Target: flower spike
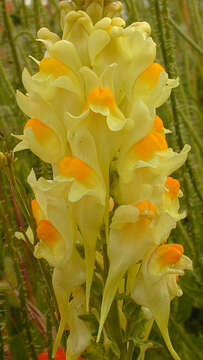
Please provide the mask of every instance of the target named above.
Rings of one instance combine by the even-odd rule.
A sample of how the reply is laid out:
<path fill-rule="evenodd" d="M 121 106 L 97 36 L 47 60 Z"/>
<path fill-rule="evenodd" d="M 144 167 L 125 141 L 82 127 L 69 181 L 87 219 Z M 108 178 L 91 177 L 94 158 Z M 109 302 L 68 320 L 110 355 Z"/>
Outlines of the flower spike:
<path fill-rule="evenodd" d="M 150 25 L 145 22 L 136 22 L 127 27 L 124 20 L 118 16 L 122 7 L 119 2 L 111 0 L 60 1 L 62 34 L 61 38 L 44 27 L 38 31 L 39 40 L 45 45 L 46 51 L 42 60 L 33 59 L 39 69 L 33 76 L 24 68 L 22 78 L 26 93 L 17 92 L 17 104 L 28 117 L 22 135 L 15 135 L 20 141 L 13 151 L 29 149 L 52 168 L 52 179 L 36 178 L 33 169 L 27 180 L 34 194 L 31 204 L 36 233 L 29 226 L 25 234 L 33 245 L 35 258 L 44 258 L 53 269 L 52 282 L 60 314 L 60 323 L 52 351 L 53 358 L 58 355 L 63 332 L 68 326 L 69 332 L 66 348 L 66 360 L 78 360 L 86 350 L 89 355 L 94 347 L 93 314 L 99 322 L 97 342 L 104 331 L 104 357 L 110 341 L 104 325 L 114 300 L 117 304 L 119 325 L 126 331 L 126 321 L 122 295 L 130 297 L 150 315 L 150 330 L 154 319 L 174 360 L 180 360 L 171 343 L 168 331 L 170 304 L 174 297 L 183 295 L 178 283 L 178 276 L 184 275 L 184 269 L 192 269 L 191 260 L 185 255 L 182 244 L 167 244 L 167 239 L 179 220 L 185 217 L 185 212 L 181 213 L 179 199 L 182 195 L 179 181 L 170 175 L 186 162 L 190 145 L 185 145 L 179 154 L 168 146 L 166 135 L 171 131 L 164 128 L 164 121 L 157 114 L 157 110 L 169 97 L 171 92 L 179 83 L 178 79 L 169 79 L 166 70 L 156 62 L 156 45 L 152 39 Z M 140 358 L 144 356 L 145 346 L 141 345 Z M 98 294 L 96 301 L 93 297 L 97 290 Z M 16 237 L 21 238 L 22 234 L 16 232 Z M 127 274 L 127 282 L 124 287 L 125 274 Z M 106 250 L 102 258 L 101 249 Z M 118 290 L 121 297 L 115 297 Z"/>

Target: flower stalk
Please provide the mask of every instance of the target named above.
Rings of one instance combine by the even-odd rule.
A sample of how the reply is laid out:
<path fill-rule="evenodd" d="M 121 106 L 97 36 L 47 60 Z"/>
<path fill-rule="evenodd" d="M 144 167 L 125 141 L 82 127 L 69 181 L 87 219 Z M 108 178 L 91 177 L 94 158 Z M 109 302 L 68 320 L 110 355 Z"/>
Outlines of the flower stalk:
<path fill-rule="evenodd" d="M 153 345 L 148 339 L 154 322 L 156 322 L 169 352 L 174 360 L 180 360 L 179 354 L 174 348 L 169 335 L 168 327 L 171 304 L 174 298 L 182 296 L 179 278 L 183 276 L 185 270 L 192 270 L 192 262 L 184 253 L 183 247 L 173 234 L 178 222 L 188 216 L 181 208 L 183 194 L 180 182 L 172 175 L 186 163 L 190 147 L 186 130 L 191 129 L 191 142 L 195 144 L 194 156 L 200 155 L 201 145 L 195 129 L 188 125 L 189 108 L 186 99 L 186 95 L 179 86 L 178 71 L 173 44 L 171 23 L 166 0 L 155 0 L 150 3 L 156 38 L 161 42 L 163 65 L 157 60 L 156 45 L 151 35 L 151 26 L 146 22 L 135 22 L 128 26 L 120 15 L 122 6 L 120 2 L 94 0 L 90 1 L 76 1 L 60 1 L 62 37 L 44 27 L 40 29 L 41 1 L 34 2 L 34 16 L 38 39 L 46 48 L 43 58 L 36 51 L 36 72 L 23 69 L 22 80 L 26 92 L 17 91 L 16 99 L 19 107 L 26 115 L 22 135 L 14 135 L 19 141 L 14 150 L 14 154 L 29 149 L 36 157 L 36 162 L 28 177 L 28 183 L 32 191 L 32 199 L 26 197 L 26 193 L 14 173 L 14 157 L 8 151 L 4 141 L 4 150 L 6 161 L 5 173 L 8 174 L 12 208 L 8 217 L 15 216 L 15 241 L 26 241 L 26 248 L 34 254 L 33 262 L 41 275 L 40 287 L 45 290 L 47 350 L 43 355 L 54 358 L 59 353 L 68 360 L 87 359 L 96 356 L 100 359 L 119 359 L 132 360 L 137 346 L 140 350 L 138 360 L 144 360 L 146 351 Z M 181 175 L 186 197 L 184 202 L 191 211 L 190 189 L 195 189 L 195 197 L 201 197 L 198 179 L 189 159 L 186 173 Z M 27 309 L 27 298 L 29 291 L 23 258 L 17 258 L 18 250 L 14 249 L 19 282 L 23 284 L 23 293 L 19 292 L 22 306 Z M 177 232 L 181 233 L 187 249 L 196 252 L 184 225 L 178 225 Z M 25 318 L 26 348 L 33 337 L 28 318 Z M 174 151 L 168 143 L 168 131 L 166 118 L 172 122 Z M 133 5 L 134 16 L 141 18 L 143 7 L 128 1 L 127 6 L 130 10 Z M 28 352 L 35 360 L 41 356 L 33 346 Z M 189 212 L 188 218 L 192 220 L 192 233 L 196 232 L 194 216 Z M 17 34 L 16 40 L 31 34 L 28 30 Z M 10 217 L 6 220 L 1 206 L 2 218 L 9 228 Z M 171 232 L 175 243 L 168 241 Z M 66 339 L 65 351 L 60 349 Z M 184 108 L 186 121 L 182 121 Z M 170 97 L 171 103 L 165 104 Z M 52 1 L 52 9 L 56 4 Z"/>

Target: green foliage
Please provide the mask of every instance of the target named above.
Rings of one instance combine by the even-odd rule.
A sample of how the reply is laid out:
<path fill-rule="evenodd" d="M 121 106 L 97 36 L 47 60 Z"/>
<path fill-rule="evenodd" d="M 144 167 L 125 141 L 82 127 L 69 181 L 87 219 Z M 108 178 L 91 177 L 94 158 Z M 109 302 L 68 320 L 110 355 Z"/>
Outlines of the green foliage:
<path fill-rule="evenodd" d="M 37 355 L 43 348 L 48 348 L 50 354 L 52 345 L 52 334 L 58 326 L 57 307 L 51 284 L 51 270 L 45 262 L 34 259 L 29 245 L 26 241 L 18 240 L 14 235 L 15 231 L 25 232 L 28 223 L 33 229 L 33 221 L 30 211 L 30 202 L 32 195 L 26 181 L 30 168 L 34 167 L 38 176 L 50 177 L 51 173 L 49 166 L 43 163 L 31 153 L 25 151 L 18 155 L 16 162 L 11 161 L 9 154 L 16 142 L 10 133 L 21 133 L 27 117 L 21 112 L 16 103 L 15 94 L 16 89 L 23 89 L 21 78 L 22 69 L 26 66 L 32 74 L 36 71 L 36 64 L 27 56 L 31 54 L 39 60 L 42 56 L 42 45 L 35 41 L 36 31 L 44 25 L 60 35 L 58 1 L 50 0 L 45 9 L 40 0 L 34 1 L 32 7 L 25 6 L 25 0 L 13 1 L 11 9 L 6 8 L 6 0 L 1 0 L 0 21 L 1 26 L 0 35 L 0 150 L 7 155 L 7 163 L 0 170 L 0 283 L 9 286 L 7 290 L 0 288 L 0 360 L 4 355 L 14 360 L 37 359 Z M 203 3 L 199 0 L 182 0 L 178 1 L 156 0 L 124 0 L 124 16 L 129 24 L 133 21 L 148 21 L 152 28 L 152 36 L 157 44 L 157 59 L 166 69 L 171 77 L 180 77 L 180 86 L 173 91 L 170 101 L 159 109 L 159 113 L 172 133 L 168 138 L 169 144 L 179 151 L 186 142 L 193 147 L 186 165 L 178 173 L 184 194 L 182 206 L 187 211 L 188 217 L 180 223 L 171 236 L 171 240 L 183 244 L 187 255 L 193 259 L 194 271 L 179 281 L 185 295 L 181 298 L 173 301 L 170 332 L 174 345 L 183 360 L 202 360 L 203 337 L 201 324 L 203 316 L 202 265 L 202 200 L 203 196 L 202 167 L 202 158 L 203 148 L 201 138 L 203 131 L 203 120 L 202 116 L 203 104 L 203 70 L 201 66 L 203 50 L 203 31 L 200 14 L 203 9 Z M 127 318 L 127 331 L 119 335 L 117 327 L 116 309 L 112 312 L 114 328 L 108 326 L 112 321 L 107 320 L 108 341 L 105 348 L 100 344 L 91 344 L 84 354 L 88 360 L 120 359 L 125 360 L 117 345 L 120 336 L 129 342 L 129 355 L 135 345 L 134 360 L 139 354 L 138 347 L 152 344 L 146 353 L 145 360 L 166 360 L 171 358 L 164 346 L 158 329 L 154 325 L 149 341 L 144 339 L 146 323 L 139 309 L 134 304 L 122 297 L 118 298 L 123 301 L 123 311 Z M 95 277 L 93 285 L 96 310 L 103 285 L 101 279 Z M 91 325 L 92 335 L 96 335 L 98 325 L 97 318 L 93 314 L 80 317 Z M 116 181 L 116 175 L 111 181 Z M 135 325 L 137 330 L 134 336 Z"/>

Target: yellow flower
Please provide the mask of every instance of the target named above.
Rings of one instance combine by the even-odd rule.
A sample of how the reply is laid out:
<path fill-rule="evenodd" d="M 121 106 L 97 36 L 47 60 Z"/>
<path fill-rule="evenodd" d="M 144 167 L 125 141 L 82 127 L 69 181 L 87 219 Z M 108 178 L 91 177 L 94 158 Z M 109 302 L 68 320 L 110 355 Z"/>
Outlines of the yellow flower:
<path fill-rule="evenodd" d="M 154 125 L 151 132 L 150 132 L 140 140 L 134 143 L 134 145 L 129 148 L 120 155 L 117 162 L 117 167 L 119 175 L 119 180 L 117 186 L 114 190 L 115 196 L 119 202 L 128 204 L 133 202 L 152 198 L 154 190 L 161 191 L 163 192 L 167 175 L 168 176 L 182 166 L 186 160 L 190 147 L 189 145 L 185 145 L 182 151 L 179 153 L 174 152 L 170 147 L 169 149 L 164 134 L 164 129 L 160 121 L 155 117 Z M 162 130 L 160 132 L 160 125 Z"/>
<path fill-rule="evenodd" d="M 103 221 L 105 206 L 105 188 L 103 184 L 102 179 L 96 172 L 95 170 L 79 158 L 66 157 L 59 163 L 59 174 L 58 181 L 64 184 L 67 183 L 71 184 L 67 193 L 67 198 L 72 205 L 73 216 L 80 230 L 84 242 L 86 269 L 86 299 L 87 311 L 89 308 L 89 302 L 91 285 L 94 271 L 94 267 L 96 251 L 96 245 L 100 232 Z"/>
<path fill-rule="evenodd" d="M 89 53 L 91 65 L 97 74 L 101 74 L 105 67 L 114 63 L 118 64 L 115 75 L 116 100 L 119 106 L 124 97 L 131 96 L 134 83 L 136 79 L 147 67 L 151 65 L 154 60 L 156 51 L 156 46 L 149 35 L 151 30 L 149 24 L 145 23 L 135 23 L 126 28 L 124 20 L 120 18 L 115 18 L 111 19 L 106 17 L 95 24 L 94 29 L 88 39 Z"/>
<path fill-rule="evenodd" d="M 59 184 L 53 181 L 48 181 L 42 178 L 36 180 L 33 169 L 28 178 L 28 182 L 31 186 L 35 195 L 35 199 L 32 203 L 33 214 L 36 221 L 38 236 L 40 240 L 35 247 L 34 253 L 36 257 L 40 258 L 43 257 L 49 262 L 51 266 L 61 266 L 67 262 L 71 256 L 74 240 L 73 222 L 70 209 L 64 198 L 64 194 L 66 190 L 67 185 L 63 184 Z"/>
<path fill-rule="evenodd" d="M 181 190 L 180 189 L 180 184 L 178 180 L 172 177 L 167 177 L 165 184 L 165 189 L 163 199 L 163 205 L 162 203 L 163 209 L 167 212 L 173 217 L 176 218 L 177 221 L 182 219 L 186 216 L 186 212 L 180 213 L 179 214 L 179 209 L 180 205 L 179 202 L 179 198 L 183 196 L 183 194 Z"/>
<path fill-rule="evenodd" d="M 151 312 L 159 327 L 168 348 L 174 360 L 180 360 L 171 343 L 168 332 L 168 324 L 170 309 L 170 301 L 176 296 L 182 296 L 182 291 L 177 283 L 178 277 L 184 275 L 184 269 L 192 270 L 192 262 L 187 256 L 183 255 L 183 247 L 179 244 L 165 244 L 148 251 L 148 252 L 143 260 L 140 270 L 132 287 L 131 295 L 137 304 L 147 307 Z"/>
<path fill-rule="evenodd" d="M 151 109 L 156 108 L 162 105 L 169 98 L 172 88 L 177 87 L 179 83 L 178 79 L 168 79 L 168 75 L 165 70 L 159 63 L 154 63 L 148 67 L 144 72 L 139 75 L 134 84 L 134 98 L 141 98 Z"/>
<path fill-rule="evenodd" d="M 99 340 L 103 326 L 119 285 L 121 279 L 127 270 L 143 258 L 147 251 L 156 244 L 159 244 L 167 240 L 171 230 L 175 227 L 175 220 L 166 213 L 158 213 L 156 206 L 147 200 L 136 203 L 134 206 L 130 205 L 123 205 L 117 208 L 112 219 L 108 249 L 108 253 L 110 264 L 108 276 L 104 290 L 101 310 L 100 325 L 97 339 Z"/>
<path fill-rule="evenodd" d="M 28 179 L 35 196 L 32 207 L 39 242 L 35 245 L 34 254 L 37 258 L 45 258 L 53 268 L 53 285 L 61 315 L 61 319 L 53 350 L 54 357 L 67 322 L 70 330 L 66 355 L 68 359 L 76 360 L 92 340 L 89 329 L 78 316 L 88 311 L 97 250 L 97 242 L 104 226 L 109 262 L 109 270 L 103 294 L 98 335 L 98 341 L 114 298 L 126 272 L 128 272 L 127 291 L 137 303 L 150 309 L 175 360 L 179 359 L 171 344 L 167 330 L 170 304 L 173 297 L 182 293 L 176 282 L 176 275 L 183 275 L 183 269 L 192 269 L 191 261 L 183 255 L 183 248 L 179 245 L 165 245 L 171 231 L 185 214 L 179 212 L 179 198 L 182 194 L 179 182 L 170 175 L 186 162 L 190 146 L 186 144 L 179 154 L 168 147 L 165 136 L 169 131 L 164 128 L 163 122 L 155 112 L 168 98 L 172 89 L 178 86 L 178 79 L 169 79 L 165 69 L 155 61 L 156 45 L 150 36 L 151 30 L 149 24 L 140 21 L 127 27 L 121 17 L 105 17 L 99 20 L 101 7 L 91 3 L 84 4 L 93 16 L 94 22 L 85 11 L 71 11 L 73 3 L 61 3 L 63 11 L 61 21 L 63 31 L 62 38 L 43 27 L 38 33 L 39 40 L 47 47 L 42 61 L 34 60 L 38 65 L 38 72 L 31 76 L 27 70 L 23 70 L 23 81 L 27 94 L 17 93 L 17 103 L 29 118 L 24 127 L 23 134 L 15 136 L 22 141 L 15 147 L 14 151 L 29 149 L 44 161 L 52 164 L 53 180 L 36 179 L 33 170 Z M 79 235 L 85 251 L 85 260 L 80 257 L 76 245 Z M 123 330 L 127 325 L 119 302 L 119 314 Z M 105 11 L 115 13 L 114 6 L 105 3 Z M 27 233 L 33 243 L 33 232 L 28 228 Z M 80 287 L 86 280 L 86 294 Z M 109 232 L 109 206 L 112 214 Z"/>
<path fill-rule="evenodd" d="M 34 255 L 38 258 L 43 258 L 47 260 L 51 266 L 55 267 L 53 274 L 53 285 L 61 316 L 60 324 L 54 345 L 54 353 L 57 349 L 67 322 L 68 311 L 67 307 L 72 290 L 85 282 L 85 266 L 84 261 L 80 256 L 75 246 L 76 242 L 77 230 L 76 225 L 73 218 L 71 209 L 66 199 L 68 192 L 68 184 L 64 182 L 49 181 L 42 178 L 36 180 L 33 170 L 27 179 L 32 188 L 36 196 L 31 205 L 34 218 L 37 226 L 36 230 L 39 241 L 35 246 Z"/>
<path fill-rule="evenodd" d="M 32 152 L 38 156 L 44 161 L 50 163 L 54 165 L 64 156 L 69 153 L 68 145 L 66 139 L 65 127 L 56 113 L 53 109 L 51 105 L 47 104 L 40 96 L 35 99 L 27 95 L 26 96 L 19 92 L 17 94 L 17 100 L 18 104 L 21 108 L 30 118 L 27 122 L 24 127 L 24 135 L 13 135 L 22 141 L 14 148 L 14 152 L 15 152 L 29 148 Z"/>

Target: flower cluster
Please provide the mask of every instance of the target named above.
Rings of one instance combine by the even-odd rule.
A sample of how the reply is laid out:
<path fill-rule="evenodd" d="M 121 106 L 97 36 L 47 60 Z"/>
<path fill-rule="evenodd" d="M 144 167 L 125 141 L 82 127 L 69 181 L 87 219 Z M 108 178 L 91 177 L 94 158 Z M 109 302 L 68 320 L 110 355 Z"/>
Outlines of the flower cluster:
<path fill-rule="evenodd" d="M 23 72 L 23 81 L 27 94 L 17 92 L 17 100 L 20 107 L 29 117 L 22 135 L 16 136 L 22 141 L 16 146 L 15 151 L 29 149 L 42 160 L 52 165 L 53 180 L 36 179 L 33 169 L 28 179 L 35 196 L 32 202 L 32 209 L 39 241 L 35 246 L 34 255 L 38 258 L 45 258 L 53 268 L 53 285 L 61 316 L 60 324 L 53 351 L 54 357 L 67 324 L 70 331 L 66 352 L 67 359 L 77 359 L 91 342 L 92 337 L 89 327 L 78 316 L 89 310 L 91 288 L 95 267 L 96 252 L 101 250 L 102 235 L 105 231 L 109 263 L 108 276 L 104 287 L 98 336 L 98 341 L 114 298 L 124 276 L 128 276 L 129 292 L 136 303 L 148 308 L 159 327 L 170 352 L 175 360 L 179 359 L 171 344 L 168 332 L 168 323 L 171 299 L 183 293 L 177 284 L 178 276 L 184 274 L 184 269 L 192 269 L 192 262 L 183 253 L 183 247 L 179 244 L 166 244 L 170 232 L 185 215 L 179 212 L 179 198 L 182 194 L 178 180 L 169 176 L 185 163 L 190 147 L 186 144 L 179 154 L 168 147 L 164 125 L 156 110 L 169 98 L 172 88 L 178 86 L 178 79 L 169 79 L 165 69 L 155 61 L 156 45 L 150 36 L 150 25 L 144 22 L 138 22 L 126 27 L 123 19 L 119 17 L 105 17 L 94 24 L 88 14 L 82 11 L 69 11 L 63 14 L 63 34 L 62 39 L 44 27 L 38 31 L 38 38 L 47 47 L 42 61 L 35 60 L 40 69 L 32 77 L 25 68 Z M 78 253 L 78 243 L 84 247 L 84 258 Z M 32 242 L 32 234 L 28 228 L 29 236 Z M 86 284 L 85 295 L 82 286 Z"/>

